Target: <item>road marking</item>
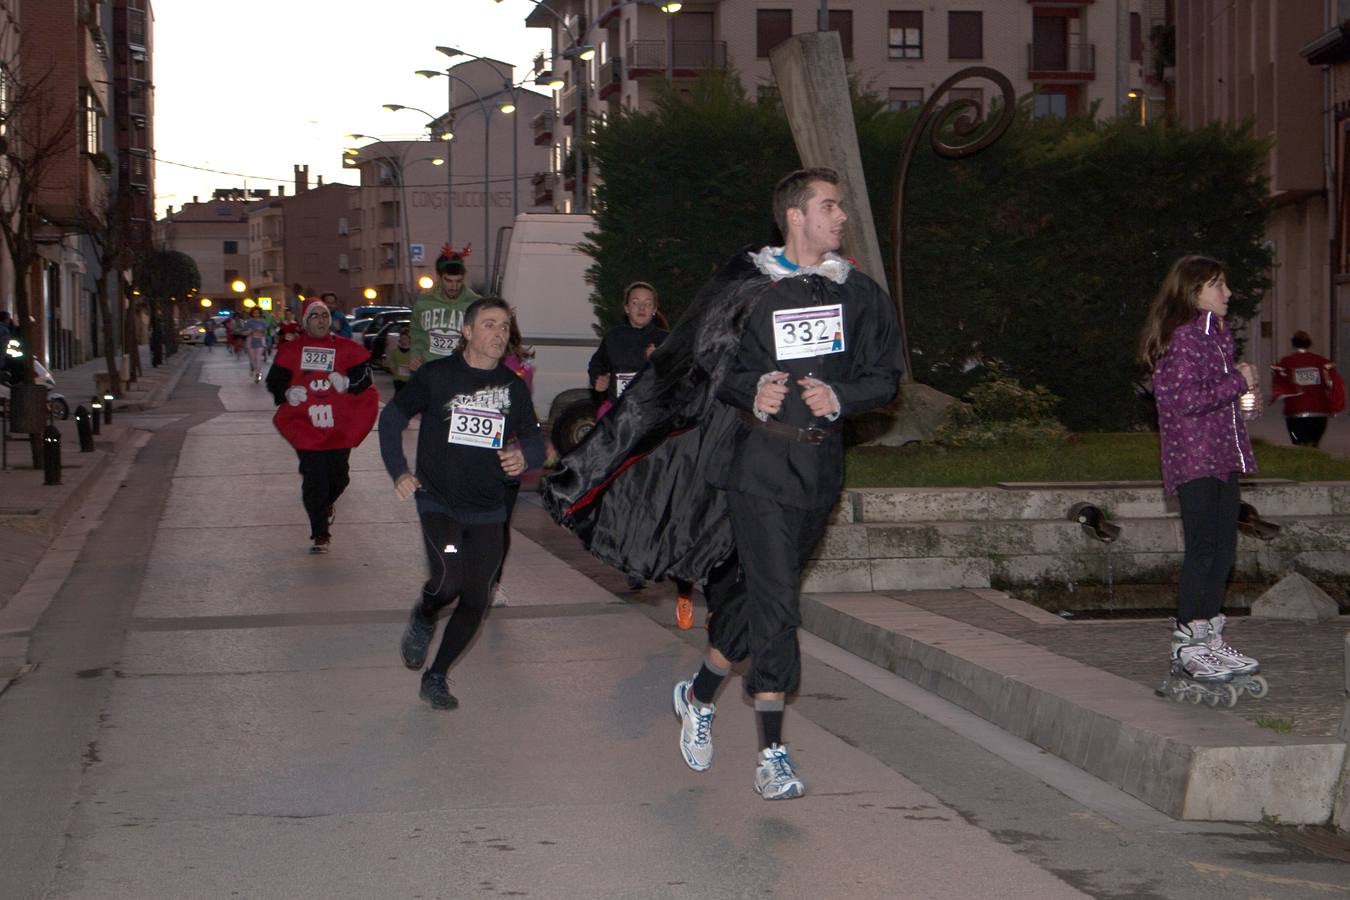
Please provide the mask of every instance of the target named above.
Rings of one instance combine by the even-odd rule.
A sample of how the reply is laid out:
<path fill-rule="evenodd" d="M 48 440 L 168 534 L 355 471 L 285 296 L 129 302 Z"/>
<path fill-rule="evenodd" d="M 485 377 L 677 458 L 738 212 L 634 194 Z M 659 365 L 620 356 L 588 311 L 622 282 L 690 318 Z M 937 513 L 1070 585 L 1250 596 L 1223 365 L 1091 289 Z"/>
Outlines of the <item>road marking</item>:
<path fill-rule="evenodd" d="M 1188 860 L 1189 865 L 1202 874 L 1216 875 L 1221 878 L 1238 877 L 1265 883 L 1305 888 L 1326 893 L 1350 894 L 1350 887 L 1301 879 L 1264 874 Z"/>

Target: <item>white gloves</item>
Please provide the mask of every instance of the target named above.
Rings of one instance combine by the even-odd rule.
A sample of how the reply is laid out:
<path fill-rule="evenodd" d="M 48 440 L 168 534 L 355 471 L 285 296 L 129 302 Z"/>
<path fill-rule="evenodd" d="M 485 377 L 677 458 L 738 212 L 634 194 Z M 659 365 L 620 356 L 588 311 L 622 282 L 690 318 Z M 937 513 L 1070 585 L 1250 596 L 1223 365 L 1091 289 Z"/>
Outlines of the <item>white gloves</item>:
<path fill-rule="evenodd" d="M 298 406 L 305 402 L 307 395 L 306 389 L 302 386 L 291 386 L 285 392 L 285 397 L 287 402 L 293 406 Z"/>
<path fill-rule="evenodd" d="M 349 384 L 349 378 L 344 374 L 333 372 L 327 376 L 329 383 L 334 390 L 340 393 L 345 392 Z"/>

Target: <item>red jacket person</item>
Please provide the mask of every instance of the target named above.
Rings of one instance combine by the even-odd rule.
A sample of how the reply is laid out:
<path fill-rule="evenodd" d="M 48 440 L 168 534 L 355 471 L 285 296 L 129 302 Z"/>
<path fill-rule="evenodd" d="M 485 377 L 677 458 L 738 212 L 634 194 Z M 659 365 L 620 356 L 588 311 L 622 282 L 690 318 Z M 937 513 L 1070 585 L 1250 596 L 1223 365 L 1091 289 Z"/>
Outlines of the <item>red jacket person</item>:
<path fill-rule="evenodd" d="M 302 500 L 310 521 L 313 554 L 327 552 L 334 505 L 348 484 L 350 449 L 360 444 L 371 430 L 378 412 L 378 394 L 370 389 L 369 353 L 359 344 L 330 334 L 331 313 L 320 300 L 306 304 L 303 317 L 304 332 L 300 337 L 280 346 L 265 382 L 278 407 L 273 419 L 277 429 L 296 450 L 302 479 Z"/>

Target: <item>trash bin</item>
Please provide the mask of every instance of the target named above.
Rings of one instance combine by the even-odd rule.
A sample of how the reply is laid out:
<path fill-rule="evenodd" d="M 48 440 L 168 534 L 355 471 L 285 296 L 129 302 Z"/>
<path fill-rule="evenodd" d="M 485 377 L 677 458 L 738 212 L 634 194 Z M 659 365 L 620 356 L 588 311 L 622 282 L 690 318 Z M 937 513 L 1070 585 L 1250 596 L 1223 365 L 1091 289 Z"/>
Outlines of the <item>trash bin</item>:
<path fill-rule="evenodd" d="M 11 386 L 10 415 L 10 431 L 17 434 L 41 435 L 47 425 L 47 386 L 38 384 L 16 384 Z"/>

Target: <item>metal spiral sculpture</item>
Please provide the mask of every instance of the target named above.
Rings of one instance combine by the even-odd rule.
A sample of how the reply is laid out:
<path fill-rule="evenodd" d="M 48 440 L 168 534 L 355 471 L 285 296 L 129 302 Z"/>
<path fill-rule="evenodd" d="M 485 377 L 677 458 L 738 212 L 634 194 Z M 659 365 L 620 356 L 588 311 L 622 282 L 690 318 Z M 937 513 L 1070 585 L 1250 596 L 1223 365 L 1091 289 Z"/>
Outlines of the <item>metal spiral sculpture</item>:
<path fill-rule="evenodd" d="M 905 184 L 912 159 L 926 130 L 932 150 L 945 159 L 959 159 L 969 157 L 992 145 L 1007 131 L 1016 115 L 1016 99 L 1012 83 L 1002 73 L 989 67 L 977 66 L 960 70 L 941 83 L 922 107 L 914 127 L 908 137 L 898 168 L 893 191 L 893 225 L 891 235 L 894 257 L 895 300 L 901 333 L 906 379 L 912 378 L 909 342 L 904 310 L 902 278 L 902 246 Z M 968 79 L 984 79 L 993 83 L 1002 94 L 1002 103 L 995 118 L 981 120 L 978 101 L 966 98 L 943 103 L 942 99 L 954 86 Z M 949 128 L 957 140 L 953 143 L 946 143 L 944 132 Z"/>

